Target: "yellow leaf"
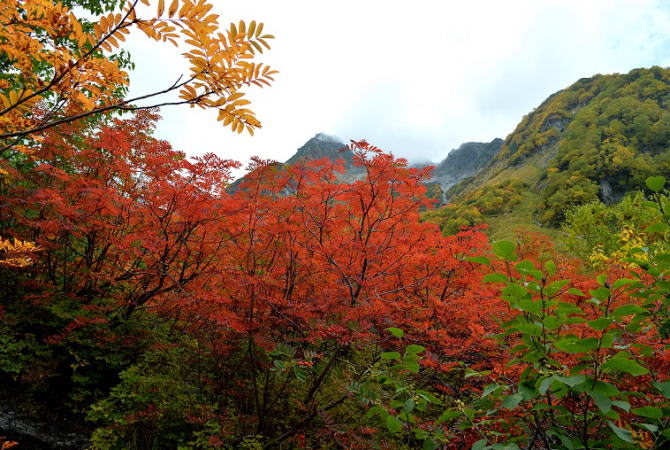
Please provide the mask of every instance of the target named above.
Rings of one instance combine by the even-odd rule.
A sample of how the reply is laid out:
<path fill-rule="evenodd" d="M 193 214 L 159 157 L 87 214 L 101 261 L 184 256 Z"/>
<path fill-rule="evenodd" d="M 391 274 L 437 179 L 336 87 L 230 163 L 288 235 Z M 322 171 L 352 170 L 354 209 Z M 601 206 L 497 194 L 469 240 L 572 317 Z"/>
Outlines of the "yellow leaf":
<path fill-rule="evenodd" d="M 161 17 L 163 14 L 165 6 L 164 4 L 164 0 L 159 0 L 158 4 L 157 17 Z"/>
<path fill-rule="evenodd" d="M 176 12 L 177 12 L 178 8 L 178 0 L 173 0 L 169 8 L 168 15 L 169 17 L 173 17 Z"/>

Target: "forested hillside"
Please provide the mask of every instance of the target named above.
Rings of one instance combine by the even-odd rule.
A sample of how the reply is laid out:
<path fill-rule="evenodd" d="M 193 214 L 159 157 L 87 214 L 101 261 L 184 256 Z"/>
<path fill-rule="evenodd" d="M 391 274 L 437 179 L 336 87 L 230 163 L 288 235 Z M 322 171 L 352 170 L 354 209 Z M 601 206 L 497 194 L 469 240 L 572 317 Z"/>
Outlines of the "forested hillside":
<path fill-rule="evenodd" d="M 639 189 L 646 177 L 656 174 L 668 174 L 670 131 L 670 70 L 654 67 L 649 69 L 636 69 L 627 74 L 598 75 L 580 80 L 571 86 L 554 94 L 521 120 L 516 128 L 505 140 L 494 161 L 482 172 L 452 188 L 448 193 L 454 204 L 432 217 L 452 231 L 455 225 L 482 223 L 507 223 L 507 218 L 518 217 L 521 224 L 548 227 L 559 226 L 569 207 L 597 200 L 610 204 L 621 200 L 626 193 Z M 512 194 L 512 205 L 508 200 Z"/>
<path fill-rule="evenodd" d="M 361 139 L 347 145 L 318 133 L 285 164 L 259 157 L 251 159 L 246 175 L 232 184 L 241 163 L 209 152 L 193 158 L 155 135 L 162 116 L 177 104 L 202 108 L 231 132 L 252 134 L 262 126 L 246 96 L 253 87 L 269 87 L 276 72 L 260 61 L 273 38 L 258 21 L 224 23 L 209 0 L 56 2 L 52 0 L 3 0 L 0 9 L 0 449 L 439 449 L 669 448 L 670 442 L 670 203 L 666 178 L 668 150 L 668 69 L 654 68 L 585 79 L 554 95 L 532 112 L 504 142 L 463 144 L 436 169 L 415 167 Z M 124 43 L 133 36 L 167 46 L 187 62 L 188 71 L 169 86 L 129 98 L 131 58 Z M 459 181 L 448 193 L 453 205 L 431 212 L 430 183 Z M 551 236 L 515 226 L 535 224 L 563 227 Z M 490 233 L 506 232 L 510 240 L 492 239 Z M 158 100 L 165 93 L 175 94 L 179 100 Z"/>

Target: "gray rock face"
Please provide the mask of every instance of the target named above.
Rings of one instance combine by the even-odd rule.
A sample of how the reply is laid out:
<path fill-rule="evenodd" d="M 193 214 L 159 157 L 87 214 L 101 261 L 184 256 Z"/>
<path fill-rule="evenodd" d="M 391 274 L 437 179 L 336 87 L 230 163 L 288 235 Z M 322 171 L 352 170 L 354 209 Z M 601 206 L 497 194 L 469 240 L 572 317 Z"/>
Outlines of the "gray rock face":
<path fill-rule="evenodd" d="M 62 418 L 46 421 L 19 414 L 12 410 L 6 409 L 0 409 L 0 435 L 19 442 L 19 449 L 36 449 L 45 450 L 50 449 L 75 450 L 88 448 L 89 444 L 88 436 L 78 431 L 73 431 L 73 426 Z"/>
<path fill-rule="evenodd" d="M 464 143 L 460 147 L 449 152 L 446 158 L 435 167 L 431 181 L 439 184 L 443 192 L 460 181 L 476 174 L 489 164 L 493 158 L 499 151 L 503 143 L 503 139 L 497 138 L 488 143 L 472 142 Z"/>
<path fill-rule="evenodd" d="M 321 159 L 327 158 L 332 161 L 342 160 L 344 165 L 345 171 L 339 178 L 342 182 L 350 182 L 360 178 L 363 174 L 364 170 L 360 167 L 355 166 L 353 153 L 348 149 L 344 143 L 337 138 L 323 133 L 318 133 L 297 150 L 295 154 L 283 164 L 292 165 L 302 161 Z"/>
<path fill-rule="evenodd" d="M 460 181 L 476 174 L 489 164 L 500 149 L 504 140 L 497 138 L 489 143 L 471 142 L 463 144 L 458 148 L 451 151 L 444 160 L 437 165 L 433 171 L 432 178 L 428 181 L 427 185 L 440 187 L 438 196 L 442 197 L 448 188 L 456 184 Z M 354 164 L 354 155 L 340 139 L 323 133 L 318 133 L 297 150 L 295 154 L 281 165 L 290 166 L 303 161 L 327 158 L 332 161 L 342 160 L 345 171 L 339 176 L 340 182 L 351 182 L 361 178 L 364 174 L 364 169 Z M 241 180 L 237 180 L 230 188 L 230 192 L 236 190 Z M 425 163 L 418 163 L 410 167 L 422 167 L 431 164 Z"/>

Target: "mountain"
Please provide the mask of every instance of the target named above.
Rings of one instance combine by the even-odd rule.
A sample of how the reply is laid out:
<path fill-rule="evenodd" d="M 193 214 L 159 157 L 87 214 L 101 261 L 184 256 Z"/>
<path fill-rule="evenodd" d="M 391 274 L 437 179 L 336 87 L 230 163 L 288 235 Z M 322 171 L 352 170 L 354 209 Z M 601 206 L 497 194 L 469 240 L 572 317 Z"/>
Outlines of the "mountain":
<path fill-rule="evenodd" d="M 435 166 L 431 182 L 438 183 L 442 191 L 445 192 L 452 186 L 464 179 L 477 174 L 490 163 L 500 150 L 503 143 L 503 139 L 497 138 L 488 143 L 474 142 L 464 143 L 457 148 L 450 151 L 445 159 Z"/>
<path fill-rule="evenodd" d="M 303 161 L 327 158 L 333 161 L 342 160 L 345 170 L 340 178 L 344 181 L 352 181 L 362 175 L 362 170 L 354 165 L 353 158 L 353 154 L 342 141 L 336 137 L 320 132 L 311 138 L 304 144 L 284 163 L 275 163 L 278 168 L 292 165 L 297 163 Z M 238 189 L 240 184 L 246 176 L 234 181 L 228 189 L 230 193 Z"/>
<path fill-rule="evenodd" d="M 595 200 L 611 203 L 618 201 L 627 193 L 643 187 L 647 175 L 670 175 L 670 69 L 654 67 L 648 69 L 636 69 L 626 74 L 597 75 L 579 80 L 571 86 L 550 96 L 523 119 L 504 141 L 499 151 L 481 171 L 451 187 L 446 194 L 452 200 L 452 204 L 440 210 L 429 213 L 429 219 L 439 221 L 445 229 L 487 221 L 496 230 L 510 230 L 516 223 L 546 229 L 560 225 L 566 210 L 572 206 Z"/>

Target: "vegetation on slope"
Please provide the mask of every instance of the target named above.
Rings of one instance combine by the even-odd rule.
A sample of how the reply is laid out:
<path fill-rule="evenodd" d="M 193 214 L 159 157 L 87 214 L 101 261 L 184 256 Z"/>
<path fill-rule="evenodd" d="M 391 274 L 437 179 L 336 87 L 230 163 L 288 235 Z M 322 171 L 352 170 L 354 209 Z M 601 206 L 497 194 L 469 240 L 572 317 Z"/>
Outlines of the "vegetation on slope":
<path fill-rule="evenodd" d="M 516 206 L 532 212 L 531 226 L 536 222 L 553 228 L 559 225 L 570 207 L 599 199 L 607 203 L 617 202 L 627 193 L 641 186 L 645 178 L 654 174 L 669 174 L 670 167 L 670 69 L 654 67 L 648 69 L 636 69 L 627 74 L 600 75 L 580 80 L 568 88 L 552 95 L 535 110 L 524 118 L 506 140 L 492 164 L 479 174 L 463 182 L 447 193 L 454 205 L 447 208 L 458 210 L 473 202 L 470 195 L 510 179 L 516 179 L 527 184 L 538 196 L 529 196 L 530 204 Z M 498 210 L 489 212 L 480 211 L 482 223 L 507 211 Z M 519 176 L 520 170 L 526 176 Z"/>

